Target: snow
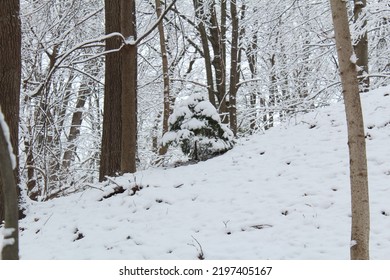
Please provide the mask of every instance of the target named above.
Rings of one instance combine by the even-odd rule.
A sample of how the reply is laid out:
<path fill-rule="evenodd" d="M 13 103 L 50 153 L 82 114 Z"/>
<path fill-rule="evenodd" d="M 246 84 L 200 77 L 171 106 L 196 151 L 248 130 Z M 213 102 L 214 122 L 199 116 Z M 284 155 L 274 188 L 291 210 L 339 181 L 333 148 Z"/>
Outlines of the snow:
<path fill-rule="evenodd" d="M 125 43 L 129 45 L 135 45 L 135 38 L 134 36 L 130 36 L 125 39 Z"/>
<path fill-rule="evenodd" d="M 5 247 L 11 245 L 13 245 L 15 241 L 15 239 L 11 237 L 15 230 L 15 228 L 3 228 L 1 238 L 2 236 L 1 245 L 2 243 L 1 249 Z M 1 253 L 1 250 L 0 251 Z"/>
<path fill-rule="evenodd" d="M 358 63 L 357 62 L 357 57 L 355 53 L 353 53 L 350 58 L 350 62 L 354 64 Z"/>
<path fill-rule="evenodd" d="M 14 232 L 15 232 L 15 228 L 4 228 L 3 230 L 2 228 L 2 233 L 4 238 L 6 238 L 11 237 Z"/>
<path fill-rule="evenodd" d="M 12 167 L 14 170 L 16 167 L 16 157 L 13 152 L 11 143 L 10 138 L 10 133 L 9 128 L 6 122 L 3 114 L 0 107 L 0 124 L 2 128 L 5 138 L 6 143 L 7 141 L 9 153 L 11 161 Z"/>
<path fill-rule="evenodd" d="M 209 117 L 218 122 L 220 122 L 220 118 L 218 113 L 216 109 L 210 102 L 206 101 L 201 101 L 194 107 L 195 112 L 199 112 L 202 115 Z"/>
<path fill-rule="evenodd" d="M 201 249 L 205 259 L 349 259 L 351 223 L 348 150 L 344 107 L 341 103 L 293 118 L 290 122 L 240 141 L 234 148 L 223 155 L 197 164 L 173 168 L 154 168 L 114 178 L 83 192 L 45 202 L 30 202 L 26 211 L 27 217 L 20 221 L 20 259 L 188 259 L 196 260 Z M 372 259 L 390 259 L 390 254 L 390 176 L 390 151 L 389 147 L 390 129 L 390 86 L 361 95 L 366 125 L 371 214 L 370 255 Z M 124 187 L 126 191 L 104 199 L 119 186 Z"/>

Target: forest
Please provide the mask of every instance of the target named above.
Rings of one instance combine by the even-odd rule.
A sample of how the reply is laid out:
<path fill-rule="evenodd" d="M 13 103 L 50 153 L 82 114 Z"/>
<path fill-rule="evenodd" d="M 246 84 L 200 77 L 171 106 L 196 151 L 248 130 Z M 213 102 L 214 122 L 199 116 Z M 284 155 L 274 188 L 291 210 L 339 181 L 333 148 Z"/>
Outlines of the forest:
<path fill-rule="evenodd" d="M 129 193 L 133 196 L 143 192 L 147 184 L 146 174 L 156 169 L 162 171 L 178 168 L 192 168 L 235 152 L 250 138 L 270 135 L 279 128 L 322 110 L 345 103 L 346 114 L 336 116 L 347 120 L 348 134 L 342 144 L 349 150 L 343 159 L 350 164 L 352 200 L 369 202 L 359 190 L 368 193 L 365 142 L 366 137 L 361 116 L 359 96 L 388 86 L 390 81 L 390 3 L 385 0 L 287 0 L 281 1 L 227 0 L 8 0 L 0 3 L 0 95 L 2 134 L 0 138 L 1 156 L 0 221 L 7 221 L 9 208 L 18 208 L 20 223 L 25 227 L 23 219 L 32 219 L 31 205 L 46 205 L 98 189 L 102 200 Z M 360 237 L 368 243 L 368 234 L 358 233 L 350 242 L 359 241 L 358 252 L 351 251 L 351 258 L 368 259 L 367 248 L 360 249 Z M 18 203 L 9 207 L 10 192 L 3 186 L 14 184 Z M 4 240 L 12 236 L 17 244 L 16 230 L 6 231 L 19 226 L 7 226 L 4 222 Z M 191 241 L 200 259 L 206 253 L 194 236 Z M 367 215 L 367 209 L 361 209 L 352 203 L 352 212 L 361 217 Z M 78 225 L 71 230 L 77 241 L 85 237 Z M 353 220 L 352 231 L 368 227 Z M 16 254 L 4 256 L 8 242 L 3 249 L 3 258 L 17 258 Z M 271 222 L 247 227 L 271 227 Z M 287 138 L 273 141 L 278 143 L 289 142 Z M 173 180 L 172 184 L 181 189 L 181 183 Z M 349 36 L 343 43 L 344 33 L 346 28 Z M 308 128 L 315 130 L 317 125 L 311 122 Z M 159 198 L 159 204 L 172 203 Z M 5 155 L 12 149 L 9 160 Z M 302 139 L 310 136 L 302 132 Z M 225 176 L 218 171 L 215 176 Z M 4 171 L 9 164 L 11 171 Z"/>

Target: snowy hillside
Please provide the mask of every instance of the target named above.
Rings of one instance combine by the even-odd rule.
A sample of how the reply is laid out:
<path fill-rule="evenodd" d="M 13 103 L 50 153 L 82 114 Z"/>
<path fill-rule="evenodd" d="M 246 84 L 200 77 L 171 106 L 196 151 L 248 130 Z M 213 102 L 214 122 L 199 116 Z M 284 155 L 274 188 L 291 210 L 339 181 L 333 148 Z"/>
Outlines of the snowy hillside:
<path fill-rule="evenodd" d="M 294 119 L 289 123 L 242 141 L 226 154 L 198 164 L 168 169 L 152 169 L 113 179 L 105 184 L 97 185 L 85 192 L 43 203 L 31 203 L 26 211 L 27 216 L 21 223 L 21 259 L 196 259 L 200 257 L 207 259 L 348 259 L 350 236 L 350 196 L 347 139 L 343 104 L 337 104 Z M 390 259 L 390 158 L 390 86 L 364 95 L 362 99 L 366 125 L 371 209 L 371 259 Z M 122 193 L 108 197 L 112 190 L 121 186 L 126 190 Z M 143 188 L 138 190 L 134 183 Z"/>

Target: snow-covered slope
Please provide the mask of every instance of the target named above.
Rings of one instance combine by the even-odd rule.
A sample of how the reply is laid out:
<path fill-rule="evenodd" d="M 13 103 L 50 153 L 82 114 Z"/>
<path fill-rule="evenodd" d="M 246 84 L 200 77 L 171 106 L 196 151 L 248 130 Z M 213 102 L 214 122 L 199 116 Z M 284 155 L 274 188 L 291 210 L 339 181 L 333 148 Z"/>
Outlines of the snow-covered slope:
<path fill-rule="evenodd" d="M 232 150 L 223 155 L 199 164 L 169 169 L 152 169 L 113 179 L 104 185 L 97 185 L 85 192 L 43 203 L 31 203 L 27 210 L 27 217 L 21 221 L 21 259 L 196 259 L 200 257 L 207 259 L 348 259 L 350 242 L 350 196 L 347 140 L 344 109 L 343 104 L 337 104 L 294 119 L 289 123 L 242 141 Z M 371 209 L 371 258 L 376 259 L 390 259 L 390 158 L 390 86 L 364 95 L 362 99 L 366 125 Z M 117 186 L 124 186 L 125 192 L 103 199 Z M 135 190 L 135 183 L 143 189 Z"/>

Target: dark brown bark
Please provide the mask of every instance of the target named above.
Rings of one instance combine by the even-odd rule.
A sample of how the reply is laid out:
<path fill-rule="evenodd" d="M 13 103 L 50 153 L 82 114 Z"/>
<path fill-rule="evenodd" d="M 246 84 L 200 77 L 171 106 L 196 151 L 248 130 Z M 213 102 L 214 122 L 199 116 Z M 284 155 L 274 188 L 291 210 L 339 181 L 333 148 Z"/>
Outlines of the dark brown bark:
<path fill-rule="evenodd" d="M 223 29 L 219 25 L 218 21 L 215 1 L 212 1 L 209 8 L 210 16 L 210 24 L 209 29 L 210 35 L 209 40 L 211 44 L 213 51 L 214 55 L 212 63 L 215 71 L 215 79 L 217 92 L 218 106 L 219 112 L 221 115 L 221 119 L 223 123 L 229 123 L 228 108 L 226 100 L 226 68 L 225 47 L 223 38 L 227 35 L 222 33 Z M 226 16 L 226 11 L 224 12 L 222 11 L 223 5 L 221 7 L 221 17 Z M 225 21 L 227 19 L 221 19 L 221 22 Z"/>
<path fill-rule="evenodd" d="M 4 113 L 5 120 L 8 124 L 13 152 L 18 156 L 18 134 L 19 106 L 21 75 L 21 31 L 19 14 L 20 10 L 19 1 L 13 0 L 11 1 L 0 1 L 0 105 Z M 0 222 L 5 220 L 5 228 L 14 228 L 15 230 L 10 237 L 15 239 L 14 244 L 3 248 L 2 259 L 18 259 L 18 208 L 17 187 L 18 177 L 17 175 L 18 169 L 17 165 L 13 172 L 9 156 L 8 149 L 5 143 L 4 133 L 1 130 L 0 137 L 0 148 L 1 146 L 0 171 L 1 176 L 0 185 Z"/>
<path fill-rule="evenodd" d="M 347 123 L 348 131 L 348 140 L 350 163 L 351 204 L 352 212 L 351 247 L 350 249 L 351 259 L 369 259 L 369 240 L 370 224 L 369 203 L 368 184 L 367 165 L 364 126 L 359 90 L 359 85 L 357 77 L 356 65 L 351 59 L 353 52 L 349 27 L 347 11 L 345 2 L 341 0 L 330 0 L 331 6 L 336 42 L 343 92 Z"/>
<path fill-rule="evenodd" d="M 237 86 L 236 86 L 239 78 L 238 65 L 238 53 L 239 31 L 239 21 L 236 4 L 236 0 L 231 0 L 230 10 L 232 22 L 232 31 L 231 54 L 230 77 L 229 95 L 230 127 L 235 136 L 237 134 L 237 111 L 236 106 Z"/>
<path fill-rule="evenodd" d="M 8 146 L 9 144 L 5 136 L 5 131 L 2 124 L 0 122 L 0 185 L 2 189 L 3 199 L 2 203 L 4 208 L 4 225 L 5 235 L 4 240 L 12 242 L 2 248 L 2 252 L 1 259 L 8 260 L 14 260 L 19 258 L 18 253 L 19 249 L 18 240 L 18 202 L 17 187 L 14 174 Z"/>
<path fill-rule="evenodd" d="M 133 43 L 137 39 L 136 28 L 135 0 L 121 0 L 121 33 L 129 42 L 125 43 L 121 50 L 121 58 L 122 92 L 121 102 L 122 110 L 122 135 L 121 172 L 126 173 L 134 173 L 136 170 L 136 157 L 137 135 L 137 45 Z"/>
<path fill-rule="evenodd" d="M 115 176 L 121 169 L 121 135 L 122 131 L 121 112 L 121 99 L 122 85 L 120 52 L 113 52 L 106 54 L 105 59 L 104 111 L 102 140 L 100 164 L 99 180 L 103 181 L 106 176 Z M 105 0 L 106 35 L 115 32 L 120 32 L 120 0 Z M 117 49 L 119 49 L 122 44 L 121 38 L 116 37 L 106 40 L 106 51 Z"/>

